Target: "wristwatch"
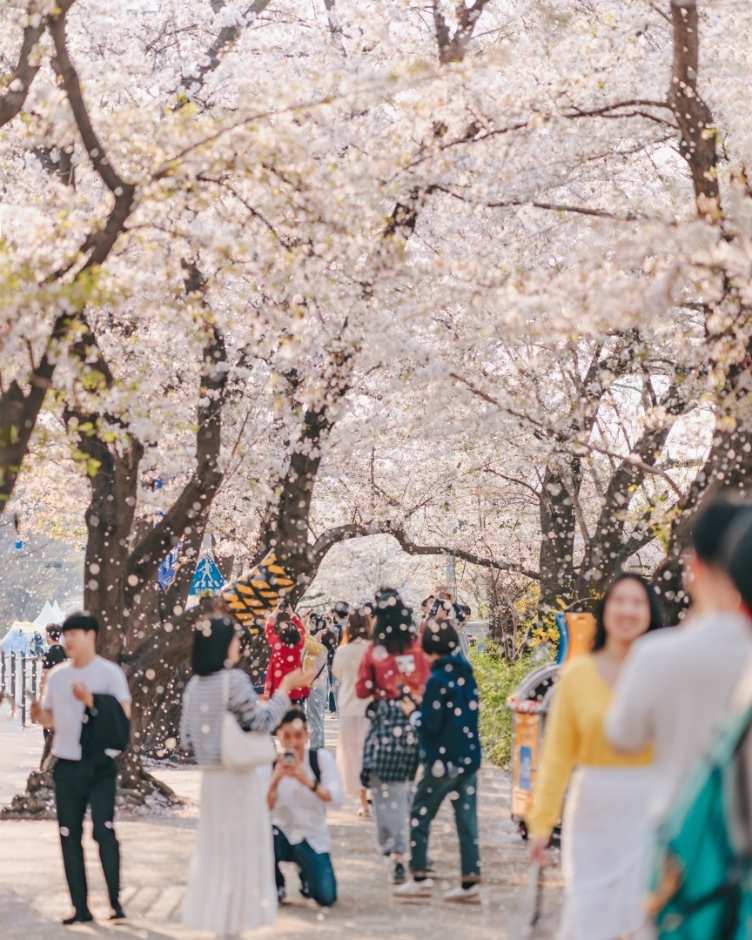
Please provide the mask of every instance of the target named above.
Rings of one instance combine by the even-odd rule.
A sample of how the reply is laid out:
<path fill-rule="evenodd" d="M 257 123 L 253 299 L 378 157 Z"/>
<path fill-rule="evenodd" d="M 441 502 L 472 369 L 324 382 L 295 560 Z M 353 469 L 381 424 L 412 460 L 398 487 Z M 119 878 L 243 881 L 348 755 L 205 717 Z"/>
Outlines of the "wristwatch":
<path fill-rule="evenodd" d="M 316 792 L 319 786 L 319 781 L 315 779 L 313 786 L 310 788 L 312 792 Z"/>

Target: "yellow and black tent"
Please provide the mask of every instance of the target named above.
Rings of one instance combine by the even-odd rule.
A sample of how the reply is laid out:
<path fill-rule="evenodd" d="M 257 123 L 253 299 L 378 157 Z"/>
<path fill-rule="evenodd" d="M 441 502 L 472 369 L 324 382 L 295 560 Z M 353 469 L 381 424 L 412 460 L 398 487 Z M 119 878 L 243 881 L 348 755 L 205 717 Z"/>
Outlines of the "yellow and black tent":
<path fill-rule="evenodd" d="M 263 623 L 263 617 L 274 610 L 281 598 L 290 594 L 296 582 L 277 560 L 274 550 L 271 550 L 260 563 L 240 578 L 222 588 L 221 594 L 238 622 L 252 632 L 258 631 Z"/>

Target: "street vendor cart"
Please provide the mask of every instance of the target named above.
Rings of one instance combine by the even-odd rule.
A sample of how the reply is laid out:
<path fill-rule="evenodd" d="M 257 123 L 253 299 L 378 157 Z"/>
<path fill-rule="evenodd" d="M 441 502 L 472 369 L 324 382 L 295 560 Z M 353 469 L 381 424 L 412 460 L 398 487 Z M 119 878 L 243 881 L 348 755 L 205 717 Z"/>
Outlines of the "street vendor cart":
<path fill-rule="evenodd" d="M 531 813 L 535 796 L 535 785 L 545 727 L 545 721 L 556 686 L 556 680 L 563 665 L 573 659 L 590 651 L 595 633 L 595 620 L 590 613 L 560 613 L 555 616 L 560 636 L 557 661 L 542 666 L 530 673 L 506 702 L 513 714 L 512 727 L 512 790 L 511 811 L 512 819 L 518 823 L 523 838 L 528 838 L 525 820 Z"/>

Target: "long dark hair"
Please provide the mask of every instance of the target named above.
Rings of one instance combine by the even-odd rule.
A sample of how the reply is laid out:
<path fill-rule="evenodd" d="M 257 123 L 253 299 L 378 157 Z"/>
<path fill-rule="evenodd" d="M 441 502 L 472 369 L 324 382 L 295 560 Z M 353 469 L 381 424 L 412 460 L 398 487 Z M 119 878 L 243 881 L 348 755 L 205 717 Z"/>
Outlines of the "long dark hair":
<path fill-rule="evenodd" d="M 372 639 L 374 644 L 384 646 L 389 654 L 398 655 L 411 646 L 415 639 L 415 634 L 412 624 L 412 610 L 404 604 L 397 591 L 390 588 L 381 588 L 375 595 L 375 624 L 373 630 Z"/>
<path fill-rule="evenodd" d="M 230 644 L 236 632 L 235 625 L 228 617 L 213 617 L 209 619 L 202 619 L 198 621 L 194 630 L 192 657 L 192 669 L 194 674 L 201 676 L 209 676 L 225 668 L 228 658 L 228 652 Z"/>
<path fill-rule="evenodd" d="M 604 612 L 609 599 L 615 587 L 623 581 L 630 579 L 639 583 L 643 588 L 647 596 L 650 612 L 650 621 L 647 632 L 660 629 L 664 626 L 656 593 L 649 583 L 639 574 L 627 572 L 621 572 L 612 581 L 598 604 L 596 611 L 596 630 L 592 648 L 593 653 L 605 647 L 607 636 L 604 620 Z"/>

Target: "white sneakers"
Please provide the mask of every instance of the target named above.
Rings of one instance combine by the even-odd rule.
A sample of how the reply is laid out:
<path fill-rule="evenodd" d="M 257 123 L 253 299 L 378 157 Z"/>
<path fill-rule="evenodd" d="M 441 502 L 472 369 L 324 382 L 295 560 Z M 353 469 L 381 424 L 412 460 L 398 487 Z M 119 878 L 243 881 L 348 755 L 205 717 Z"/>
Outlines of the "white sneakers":
<path fill-rule="evenodd" d="M 449 902 L 475 904 L 479 904 L 481 901 L 479 886 L 475 884 L 466 889 L 461 886 L 456 887 L 445 894 L 443 900 Z"/>
<path fill-rule="evenodd" d="M 394 889 L 393 893 L 396 898 L 404 900 L 411 900 L 431 897 L 434 883 L 432 879 L 428 878 L 422 881 L 416 881 L 412 879 Z M 480 888 L 476 884 L 467 889 L 459 886 L 450 890 L 443 896 L 443 900 L 447 902 L 471 904 L 481 904 Z"/>
<path fill-rule="evenodd" d="M 433 880 L 429 878 L 421 881 L 416 881 L 412 879 L 395 888 L 393 893 L 395 897 L 408 900 L 419 898 L 426 898 L 431 896 L 433 887 Z"/>

